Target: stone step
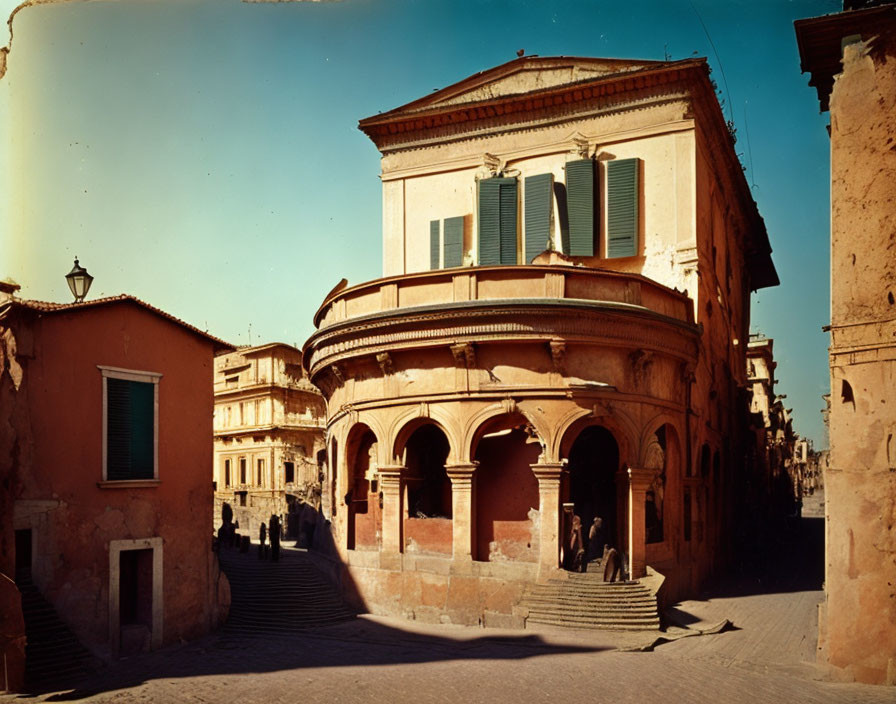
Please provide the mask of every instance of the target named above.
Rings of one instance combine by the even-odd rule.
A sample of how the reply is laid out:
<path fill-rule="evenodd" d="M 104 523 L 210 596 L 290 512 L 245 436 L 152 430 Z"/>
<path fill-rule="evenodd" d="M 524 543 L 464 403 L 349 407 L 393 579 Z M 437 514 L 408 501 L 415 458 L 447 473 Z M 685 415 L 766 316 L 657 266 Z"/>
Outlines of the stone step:
<path fill-rule="evenodd" d="M 626 622 L 620 623 L 598 621 L 587 623 L 573 622 L 565 620 L 546 618 L 531 617 L 526 621 L 535 624 L 552 626 L 566 628 L 594 630 L 644 631 L 650 631 L 659 630 L 659 620 L 649 623 L 639 624 Z"/>

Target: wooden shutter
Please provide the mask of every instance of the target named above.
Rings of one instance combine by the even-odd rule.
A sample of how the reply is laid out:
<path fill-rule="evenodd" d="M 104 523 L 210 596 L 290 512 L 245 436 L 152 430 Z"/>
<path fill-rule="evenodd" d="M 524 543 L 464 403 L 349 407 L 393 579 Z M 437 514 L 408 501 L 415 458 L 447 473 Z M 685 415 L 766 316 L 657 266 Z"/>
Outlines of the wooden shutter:
<path fill-rule="evenodd" d="M 463 252 L 463 232 L 464 220 L 463 216 L 447 218 L 444 222 L 444 268 L 462 266 Z"/>
<path fill-rule="evenodd" d="M 439 228 L 440 224 L 438 220 L 434 220 L 430 222 L 430 269 L 433 270 L 439 269 L 440 263 L 439 254 L 440 256 L 440 235 Z"/>
<path fill-rule="evenodd" d="M 479 181 L 479 265 L 508 264 L 516 264 L 517 194 L 517 180 L 510 178 L 490 178 Z"/>
<path fill-rule="evenodd" d="M 525 193 L 525 262 L 530 264 L 536 256 L 548 248 L 551 229 L 551 225 L 553 185 L 553 174 L 542 174 L 526 178 L 524 183 Z"/>
<path fill-rule="evenodd" d="M 607 257 L 635 256 L 638 252 L 639 205 L 639 158 L 609 161 L 607 167 Z"/>
<path fill-rule="evenodd" d="M 569 229 L 569 249 L 567 253 L 572 256 L 594 256 L 595 210 L 595 164 L 591 158 L 567 162 L 566 167 L 567 206 Z"/>
<path fill-rule="evenodd" d="M 154 454 L 155 450 L 154 411 L 155 389 L 152 383 L 138 382 L 106 377 L 107 405 L 107 480 L 154 479 Z"/>

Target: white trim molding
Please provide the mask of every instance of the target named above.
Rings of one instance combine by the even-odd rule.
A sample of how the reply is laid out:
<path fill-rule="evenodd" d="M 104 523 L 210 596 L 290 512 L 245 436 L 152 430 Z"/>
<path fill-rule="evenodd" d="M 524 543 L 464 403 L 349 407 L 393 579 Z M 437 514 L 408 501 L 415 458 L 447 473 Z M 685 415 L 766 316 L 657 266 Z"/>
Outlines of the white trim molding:
<path fill-rule="evenodd" d="M 159 537 L 131 540 L 110 540 L 109 545 L 109 640 L 111 652 L 117 656 L 120 646 L 120 553 L 124 551 L 149 549 L 153 550 L 152 579 L 152 624 L 150 638 L 150 647 L 154 650 L 161 647 L 163 639 L 163 539 Z"/>

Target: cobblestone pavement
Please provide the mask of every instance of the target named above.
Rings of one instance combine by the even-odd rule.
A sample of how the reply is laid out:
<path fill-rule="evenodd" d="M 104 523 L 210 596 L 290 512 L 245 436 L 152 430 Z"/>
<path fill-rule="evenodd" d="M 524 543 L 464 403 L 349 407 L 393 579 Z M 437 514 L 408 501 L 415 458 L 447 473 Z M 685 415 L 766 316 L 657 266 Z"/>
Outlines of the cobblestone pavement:
<path fill-rule="evenodd" d="M 277 703 L 282 702 L 465 702 L 570 701 L 649 704 L 653 702 L 845 703 L 896 703 L 895 688 L 828 682 L 814 663 L 816 606 L 823 594 L 817 590 L 788 590 L 787 586 L 743 578 L 719 586 L 705 599 L 678 603 L 671 616 L 695 629 L 728 618 L 737 629 L 713 635 L 690 637 L 657 646 L 653 652 L 628 652 L 618 649 L 643 645 L 660 635 L 562 630 L 510 631 L 420 624 L 395 618 L 364 616 L 350 622 L 283 637 L 265 638 L 224 634 L 121 661 L 75 691 L 40 695 L 37 701 Z"/>

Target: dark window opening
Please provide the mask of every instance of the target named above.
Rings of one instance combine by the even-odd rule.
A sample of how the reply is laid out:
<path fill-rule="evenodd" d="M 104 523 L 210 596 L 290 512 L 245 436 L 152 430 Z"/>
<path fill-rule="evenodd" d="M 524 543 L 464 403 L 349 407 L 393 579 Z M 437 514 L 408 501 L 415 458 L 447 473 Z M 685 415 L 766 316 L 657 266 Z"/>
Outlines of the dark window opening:
<path fill-rule="evenodd" d="M 240 507 L 244 507 L 248 504 L 246 503 L 247 499 L 247 492 L 243 491 L 237 493 L 238 499 L 238 503 Z"/>
<path fill-rule="evenodd" d="M 847 404 L 852 404 L 854 410 L 855 404 L 853 391 L 851 386 L 848 381 L 844 379 L 842 382 L 841 393 L 841 397 L 842 403 Z"/>
<path fill-rule="evenodd" d="M 240 484 L 244 486 L 247 482 L 247 462 L 245 458 L 240 458 L 239 462 L 240 470 Z"/>
<path fill-rule="evenodd" d="M 225 487 L 231 487 L 231 462 L 229 459 L 225 461 Z"/>
<path fill-rule="evenodd" d="M 294 483 L 295 479 L 295 471 L 293 462 L 285 462 L 284 467 L 285 483 L 289 484 Z"/>
<path fill-rule="evenodd" d="M 452 503 L 451 484 L 445 468 L 445 462 L 449 453 L 449 443 L 444 433 L 435 425 L 425 425 L 414 431 L 408 442 L 406 452 L 407 463 L 406 482 L 408 489 L 408 516 L 412 518 L 442 517 L 452 518 Z"/>

